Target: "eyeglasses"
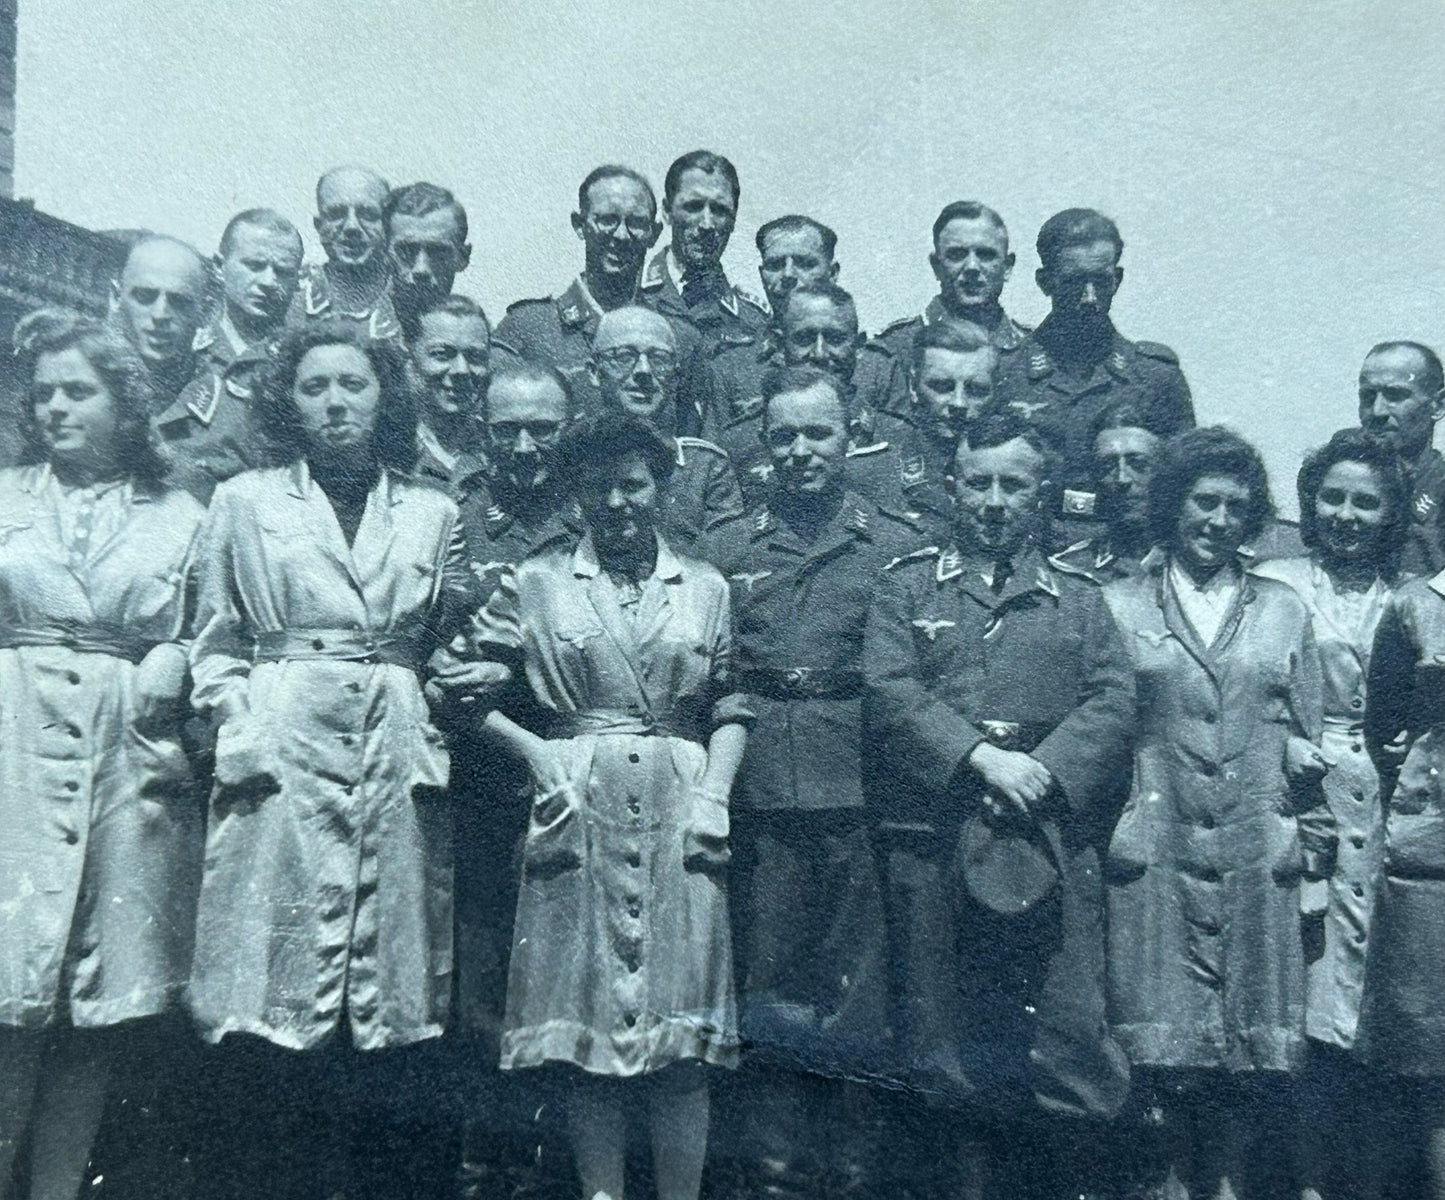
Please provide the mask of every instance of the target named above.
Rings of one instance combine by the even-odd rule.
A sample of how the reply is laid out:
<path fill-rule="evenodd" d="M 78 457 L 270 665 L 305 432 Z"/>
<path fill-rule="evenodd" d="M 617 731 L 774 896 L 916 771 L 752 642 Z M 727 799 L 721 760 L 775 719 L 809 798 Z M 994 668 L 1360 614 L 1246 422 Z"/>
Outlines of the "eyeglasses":
<path fill-rule="evenodd" d="M 641 240 L 650 236 L 654 228 L 654 221 L 639 217 L 628 217 L 624 223 L 619 214 L 588 214 L 587 221 L 594 229 L 609 236 L 614 236 L 624 229 L 629 238 Z"/>
<path fill-rule="evenodd" d="M 665 350 L 643 350 L 633 347 L 616 347 L 597 352 L 596 357 L 600 363 L 620 373 L 631 373 L 643 358 L 647 360 L 653 374 L 660 377 L 670 376 L 677 368 L 677 358 L 673 352 Z"/>

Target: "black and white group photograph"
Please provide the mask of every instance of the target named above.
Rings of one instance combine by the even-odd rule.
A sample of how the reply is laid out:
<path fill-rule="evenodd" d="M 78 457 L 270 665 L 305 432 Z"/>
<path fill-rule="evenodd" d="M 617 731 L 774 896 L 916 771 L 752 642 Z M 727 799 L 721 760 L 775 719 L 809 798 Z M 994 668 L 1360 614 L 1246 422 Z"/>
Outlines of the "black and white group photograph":
<path fill-rule="evenodd" d="M 1437 0 L 919 0 L 692 0 L 0 0 L 0 1200 L 1445 1200 L 1445 462 L 1435 432 L 1445 412 L 1445 7 Z"/>

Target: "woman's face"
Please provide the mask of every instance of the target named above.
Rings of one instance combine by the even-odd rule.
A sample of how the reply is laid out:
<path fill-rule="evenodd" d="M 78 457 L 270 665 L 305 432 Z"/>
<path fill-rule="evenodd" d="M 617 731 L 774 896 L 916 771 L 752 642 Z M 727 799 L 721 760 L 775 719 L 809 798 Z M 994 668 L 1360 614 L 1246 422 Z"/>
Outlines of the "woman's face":
<path fill-rule="evenodd" d="M 1315 495 L 1315 520 L 1320 549 L 1326 559 L 1335 562 L 1347 562 L 1373 559 L 1378 555 L 1387 517 L 1384 490 L 1377 472 L 1367 463 L 1356 461 L 1341 461 L 1332 465 L 1322 479 Z"/>
<path fill-rule="evenodd" d="M 119 420 L 114 398 L 103 380 L 79 348 L 72 348 L 39 355 L 35 364 L 31 388 L 31 402 L 37 428 L 50 460 L 102 468 L 114 464 Z"/>
<path fill-rule="evenodd" d="M 332 452 L 352 450 L 369 445 L 374 432 L 381 398 L 380 383 L 367 355 L 354 346 L 342 343 L 315 347 L 305 353 L 298 365 L 292 394 L 305 438 L 312 451 Z"/>
<path fill-rule="evenodd" d="M 1239 549 L 1252 508 L 1252 498 L 1248 484 L 1228 475 L 1204 475 L 1197 479 L 1186 493 L 1177 522 L 1172 552 L 1192 571 L 1208 573 L 1231 561 Z"/>
<path fill-rule="evenodd" d="M 640 451 L 630 451 L 602 465 L 585 480 L 580 489 L 583 514 L 595 541 L 607 547 L 622 550 L 649 538 L 655 529 L 658 503 L 658 484 L 645 458 Z"/>

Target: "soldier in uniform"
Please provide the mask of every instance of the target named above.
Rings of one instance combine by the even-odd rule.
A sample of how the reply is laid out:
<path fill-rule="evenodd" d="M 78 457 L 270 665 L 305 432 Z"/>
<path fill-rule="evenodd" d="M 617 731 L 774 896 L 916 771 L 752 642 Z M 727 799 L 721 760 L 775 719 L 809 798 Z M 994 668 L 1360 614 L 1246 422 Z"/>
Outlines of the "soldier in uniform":
<path fill-rule="evenodd" d="M 1070 522 L 1094 520 L 1093 451 L 1089 438 L 1101 410 L 1116 399 L 1132 399 L 1142 411 L 1146 427 L 1158 437 L 1168 437 L 1195 424 L 1190 392 L 1173 350 L 1155 343 L 1128 341 L 1115 330 L 1108 313 L 1123 274 L 1119 261 L 1124 243 L 1113 221 L 1092 209 L 1068 209 L 1053 216 L 1042 226 L 1036 243 L 1041 265 L 1035 276 L 1038 286 L 1050 298 L 1051 313 L 1015 353 L 1004 356 L 998 382 L 1000 398 L 1021 413 L 1058 447 L 1060 454 L 1059 532 L 1067 545 L 1079 539 L 1079 529 Z"/>
<path fill-rule="evenodd" d="M 839 266 L 835 259 L 837 236 L 832 229 L 806 216 L 790 215 L 770 220 L 757 231 L 756 242 L 760 258 L 759 271 L 769 309 L 771 323 L 759 330 L 723 334 L 709 361 L 708 399 L 703 424 L 704 433 L 715 438 L 732 410 L 745 411 L 761 393 L 762 375 L 782 362 L 777 317 L 786 306 L 787 298 L 796 287 L 822 282 L 836 282 Z M 722 420 L 717 419 L 717 397 L 722 395 Z"/>
<path fill-rule="evenodd" d="M 196 363 L 195 340 L 207 308 L 211 284 L 210 266 L 199 252 L 184 242 L 165 236 L 145 236 L 131 248 L 110 296 L 110 320 L 137 350 L 148 371 L 160 405 L 169 405 L 194 375 Z"/>
<path fill-rule="evenodd" d="M 1445 412 L 1445 376 L 1439 356 L 1426 345 L 1396 340 L 1375 346 L 1366 357 L 1359 377 L 1359 417 L 1362 428 L 1391 447 L 1397 456 L 1410 489 L 1410 531 L 1400 562 L 1401 572 L 1430 577 L 1445 567 L 1445 459 L 1433 445 L 1434 426 Z"/>
<path fill-rule="evenodd" d="M 649 261 L 641 279 L 641 292 L 649 304 L 665 315 L 683 317 L 702 332 L 705 354 L 719 345 L 762 332 L 768 324 L 769 314 L 765 303 L 729 282 L 720 262 L 735 225 L 740 195 L 738 176 L 730 160 L 706 150 L 696 150 L 679 157 L 669 168 L 664 181 L 664 208 L 671 231 L 670 245 Z"/>
<path fill-rule="evenodd" d="M 968 425 L 989 410 L 994 400 L 994 378 L 1000 353 L 983 331 L 966 323 L 938 322 L 916 328 L 906 376 L 910 381 L 909 403 L 903 417 L 880 413 L 874 433 L 886 449 L 860 453 L 856 447 L 851 462 L 854 485 L 899 512 L 928 534 L 930 540 L 946 542 L 952 533 L 953 505 L 949 485 L 958 444 Z"/>
<path fill-rule="evenodd" d="M 1099 534 L 1076 541 L 1049 558 L 1056 569 L 1103 584 L 1139 573 L 1141 562 L 1151 547 L 1147 504 L 1148 484 L 1164 441 L 1144 426 L 1144 416 L 1131 399 L 1110 404 L 1097 419 L 1091 441 L 1095 468 L 1093 489 L 1096 496 L 1095 515 L 1105 526 Z"/>
<path fill-rule="evenodd" d="M 419 312 L 409 345 L 411 369 L 417 383 L 422 407 L 417 431 L 419 455 L 416 474 L 436 479 L 461 500 L 461 483 L 485 467 L 484 428 L 479 411 L 482 390 L 489 374 L 490 328 L 482 308 L 463 295 L 442 295 L 429 301 Z"/>
<path fill-rule="evenodd" d="M 847 408 L 838 379 L 814 366 L 774 368 L 764 380 L 764 431 L 774 468 L 768 500 L 709 538 L 710 558 L 731 582 L 733 610 L 733 662 L 737 686 L 751 694 L 758 719 L 734 792 L 731 900 L 742 1033 L 755 1071 L 740 1083 L 739 1107 L 748 1113 L 744 1153 L 747 1196 L 852 1195 L 867 1187 L 869 1131 L 847 1117 L 865 1111 L 851 1081 L 883 1067 L 886 1019 L 885 936 L 881 889 L 863 797 L 859 662 L 868 603 L 883 565 L 919 544 L 914 528 L 846 487 Z"/>
<path fill-rule="evenodd" d="M 1093 804 L 1111 795 L 1128 757 L 1135 700 L 1125 652 L 1098 587 L 1052 569 L 1035 540 L 1048 470 L 1042 438 L 1015 413 L 988 414 L 969 426 L 955 462 L 956 527 L 952 543 L 913 554 L 886 570 L 869 614 L 864 646 L 864 727 L 887 790 L 880 793 L 879 826 L 889 923 L 899 1073 L 914 1097 L 911 1114 L 921 1160 L 964 1171 L 965 1195 L 1044 1195 L 1069 1140 L 1059 1116 L 1112 1116 L 1127 1094 L 1127 1062 L 1107 1034 L 1104 1009 L 1102 903 L 1097 852 L 1085 831 Z M 961 1135 L 956 1156 L 938 1138 L 950 1127 Z M 1076 1181 L 1085 1167 L 1072 1156 L 1066 1161 Z M 953 1195 L 960 1180 L 933 1181 Z"/>
<path fill-rule="evenodd" d="M 392 276 L 392 302 L 406 336 L 414 336 L 416 322 L 424 310 L 451 294 L 456 275 L 468 268 L 471 252 L 466 211 L 450 191 L 424 181 L 394 189 L 387 197 L 383 210 L 386 243 Z"/>
<path fill-rule="evenodd" d="M 300 233 L 287 219 L 270 209 L 250 209 L 233 216 L 223 232 L 215 263 L 221 282 L 222 302 L 213 320 L 196 334 L 193 345 L 199 370 L 177 397 L 156 417 L 155 426 L 173 461 L 172 479 L 206 505 L 217 483 L 259 463 L 258 447 L 250 410 L 261 372 L 283 330 L 286 315 L 296 293 L 303 251 Z"/>
<path fill-rule="evenodd" d="M 383 213 L 391 189 L 384 178 L 369 167 L 345 166 L 332 169 L 319 178 L 316 190 L 317 213 L 313 222 L 326 254 L 326 262 L 311 265 L 304 271 L 291 315 L 291 321 L 337 317 L 360 325 L 372 340 L 400 339 L 402 332 L 391 297 L 391 275 Z"/>
<path fill-rule="evenodd" d="M 827 279 L 799 285 L 788 292 L 776 320 L 776 349 L 760 365 L 810 365 L 828 371 L 845 384 L 850 412 L 851 454 L 855 457 L 884 453 L 888 446 L 874 437 L 875 414 L 893 405 L 890 397 L 906 386 L 904 375 L 892 355 L 866 342 L 859 331 L 856 309 L 851 294 Z M 773 466 L 761 442 L 760 372 L 727 372 L 713 370 L 709 375 L 708 403 L 716 439 L 733 457 L 751 503 L 762 497 Z"/>
<path fill-rule="evenodd" d="M 501 354 L 554 366 L 569 379 L 582 412 L 595 412 L 599 402 L 586 368 L 602 314 L 624 306 L 652 303 L 638 291 L 645 255 L 661 234 L 655 195 L 644 176 L 625 166 L 606 165 L 593 169 L 578 188 L 578 209 L 570 218 L 575 233 L 584 246 L 584 270 L 560 296 L 518 301 L 510 306 L 496 329 L 493 346 Z M 691 413 L 700 409 L 701 336 L 684 316 L 673 314 L 668 317 L 678 344 L 680 381 L 676 390 L 684 410 L 678 417 L 689 433 L 700 423 Z"/>
<path fill-rule="evenodd" d="M 1017 350 L 1030 330 L 1006 314 L 999 299 L 1015 263 L 1005 223 L 996 211 L 976 201 L 955 201 L 944 207 L 933 224 L 930 265 L 941 289 L 919 315 L 893 322 L 877 338 L 900 359 L 907 359 L 917 330 L 941 322 L 964 323 L 982 330 L 1001 355 Z"/>
<path fill-rule="evenodd" d="M 659 509 L 664 533 L 686 548 L 713 527 L 744 513 L 743 499 L 727 452 L 710 441 L 678 433 L 676 392 L 679 376 L 678 343 L 671 323 L 654 310 L 635 305 L 609 311 L 598 320 L 587 370 L 604 410 L 618 410 L 643 420 L 675 447 L 676 467 L 661 491 Z"/>

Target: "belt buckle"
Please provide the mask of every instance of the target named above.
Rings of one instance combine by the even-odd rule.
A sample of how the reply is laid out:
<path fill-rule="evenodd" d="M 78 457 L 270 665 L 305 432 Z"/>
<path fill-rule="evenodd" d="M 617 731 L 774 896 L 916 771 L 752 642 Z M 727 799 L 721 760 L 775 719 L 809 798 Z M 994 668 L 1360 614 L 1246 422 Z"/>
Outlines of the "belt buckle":
<path fill-rule="evenodd" d="M 793 667 L 785 670 L 784 677 L 789 686 L 802 690 L 807 688 L 813 675 L 812 669 L 805 667 Z"/>

